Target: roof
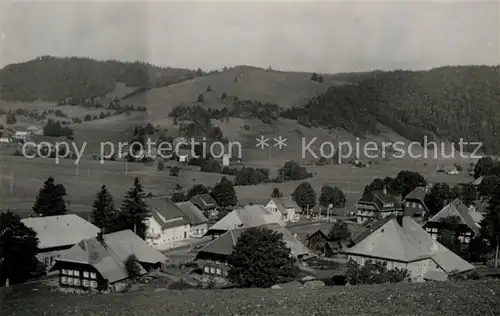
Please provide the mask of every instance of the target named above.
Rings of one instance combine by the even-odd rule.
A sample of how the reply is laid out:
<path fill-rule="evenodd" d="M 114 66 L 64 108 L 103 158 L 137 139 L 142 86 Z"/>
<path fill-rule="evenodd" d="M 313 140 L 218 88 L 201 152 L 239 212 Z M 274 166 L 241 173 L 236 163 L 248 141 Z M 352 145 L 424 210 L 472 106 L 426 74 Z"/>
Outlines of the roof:
<path fill-rule="evenodd" d="M 292 197 L 282 197 L 280 198 L 271 198 L 270 201 L 274 201 L 278 208 L 281 213 L 286 213 L 286 210 L 289 209 L 293 208 L 298 213 L 302 211 L 295 201 L 294 201 Z"/>
<path fill-rule="evenodd" d="M 56 259 L 57 262 L 72 262 L 91 265 L 100 273 L 102 277 L 112 283 L 127 278 L 128 276 L 124 263 L 130 255 L 134 254 L 140 263 L 158 264 L 167 260 L 160 252 L 150 246 L 144 241 L 130 230 L 126 230 L 104 235 L 102 243 L 96 238 L 84 239 L 70 249 L 61 257 Z M 142 274 L 147 273 L 141 265 L 140 269 Z M 53 268 L 53 270 L 57 269 L 57 263 Z"/>
<path fill-rule="evenodd" d="M 281 217 L 281 216 L 273 214 L 273 213 L 267 210 L 264 206 L 255 204 L 256 205 L 248 205 L 242 208 L 238 208 L 232 211 L 225 216 L 212 226 L 209 231 L 218 230 L 226 231 L 229 230 L 242 227 L 247 227 L 258 226 L 267 224 L 276 223 L 280 224 L 281 226 L 285 226 L 285 224 Z"/>
<path fill-rule="evenodd" d="M 223 255 L 230 255 L 239 238 L 243 232 L 251 227 L 245 227 L 243 228 L 233 229 L 228 231 L 202 248 L 199 252 Z M 279 232 L 283 234 L 283 239 L 288 247 L 291 249 L 291 254 L 295 257 L 302 255 L 310 255 L 311 253 L 307 247 L 305 246 L 284 227 L 277 223 L 273 223 L 264 225 L 254 226 L 260 228 L 267 228 Z"/>
<path fill-rule="evenodd" d="M 95 237 L 100 232 L 99 228 L 75 214 L 69 214 L 65 215 L 40 217 L 31 217 L 22 219 L 24 225 L 34 230 L 37 234 L 39 241 L 38 249 L 42 249 L 74 245 L 83 239 Z"/>
<path fill-rule="evenodd" d="M 410 262 L 430 258 L 447 273 L 454 271 L 461 272 L 472 270 L 474 266 L 467 262 L 432 238 L 425 230 L 410 217 L 406 216 L 402 218 L 402 225 L 399 224 L 396 217 L 391 217 L 381 226 L 351 248 L 348 249 L 343 253 L 403 262 Z"/>
<path fill-rule="evenodd" d="M 163 229 L 167 229 L 173 227 L 183 226 L 189 222 L 188 218 L 180 208 L 172 202 L 164 198 L 153 198 L 146 201 L 151 211 L 151 216 Z"/>
<path fill-rule="evenodd" d="M 211 209 L 219 207 L 218 206 L 215 200 L 208 194 L 201 194 L 199 195 L 193 196 L 190 200 L 192 203 L 202 210 L 206 210 Z"/>
<path fill-rule="evenodd" d="M 194 204 L 189 201 L 185 202 L 175 203 L 176 206 L 182 211 L 189 221 L 191 225 L 197 225 L 208 222 L 208 220 L 205 216 L 200 209 L 197 208 Z"/>
<path fill-rule="evenodd" d="M 401 209 L 401 202 L 397 197 L 393 195 L 379 190 L 380 191 L 370 191 L 363 195 L 363 197 L 356 204 L 367 204 L 375 206 L 379 211 L 393 210 L 397 209 Z"/>
<path fill-rule="evenodd" d="M 480 229 L 480 223 L 483 218 L 481 214 L 471 208 L 467 208 L 462 202 L 459 198 L 457 198 L 447 205 L 427 222 L 439 222 L 445 218 L 454 217 L 458 217 L 463 225 L 467 225 L 474 233 L 478 233 Z"/>
<path fill-rule="evenodd" d="M 479 186 L 482 182 L 483 180 L 483 176 L 481 176 L 471 182 L 471 184 L 475 186 Z"/>
<path fill-rule="evenodd" d="M 425 198 L 426 194 L 426 188 L 421 186 L 419 187 L 417 187 L 408 194 L 405 198 L 405 200 L 418 200 L 423 202 Z"/>
<path fill-rule="evenodd" d="M 387 217 L 374 222 L 373 223 L 370 227 L 369 227 L 355 235 L 351 238 L 353 244 L 356 244 L 363 240 L 375 231 L 384 225 L 390 220 L 391 220 L 391 217 Z"/>

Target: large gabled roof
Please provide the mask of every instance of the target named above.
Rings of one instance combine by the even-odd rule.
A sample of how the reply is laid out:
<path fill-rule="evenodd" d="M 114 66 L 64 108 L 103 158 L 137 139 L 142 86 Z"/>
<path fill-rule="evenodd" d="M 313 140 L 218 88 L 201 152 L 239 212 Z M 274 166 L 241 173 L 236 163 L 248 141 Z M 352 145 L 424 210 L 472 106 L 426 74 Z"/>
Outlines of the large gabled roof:
<path fill-rule="evenodd" d="M 419 186 L 421 187 L 417 187 L 414 189 L 407 195 L 406 196 L 404 200 L 418 200 L 423 202 L 425 198 L 426 194 L 426 187 L 425 187 Z"/>
<path fill-rule="evenodd" d="M 235 209 L 229 213 L 212 226 L 209 231 L 226 231 L 237 228 L 245 227 L 249 227 L 275 223 L 285 226 L 285 224 L 280 215 L 273 214 L 273 213 L 267 210 L 264 206 L 255 204 L 256 205 L 248 205 L 244 207 Z"/>
<path fill-rule="evenodd" d="M 175 203 L 175 204 L 184 214 L 186 218 L 190 223 L 192 225 L 197 225 L 202 224 L 208 222 L 208 220 L 200 209 L 197 208 L 192 202 L 188 201 L 184 202 Z"/>
<path fill-rule="evenodd" d="M 40 217 L 31 217 L 22 219 L 23 224 L 36 232 L 39 242 L 38 248 L 42 249 L 74 245 L 84 239 L 94 237 L 100 232 L 99 228 L 75 214 L 69 214 L 65 215 Z"/>
<path fill-rule="evenodd" d="M 228 231 L 208 244 L 198 252 L 201 253 L 205 253 L 223 255 L 227 256 L 231 254 L 235 245 L 236 245 L 238 239 L 244 231 L 245 231 L 251 227 L 246 227 L 242 228 L 234 229 Z M 283 234 L 283 239 L 288 247 L 291 249 L 291 254 L 295 257 L 303 255 L 310 255 L 311 253 L 307 247 L 305 246 L 284 227 L 276 223 L 273 223 L 264 225 L 252 226 L 258 228 L 267 228 L 279 232 Z"/>
<path fill-rule="evenodd" d="M 439 222 L 446 218 L 453 217 L 458 217 L 463 225 L 467 225 L 474 233 L 478 233 L 480 229 L 480 223 L 483 218 L 481 214 L 477 212 L 472 209 L 465 206 L 459 198 L 457 198 L 447 205 L 427 222 Z"/>
<path fill-rule="evenodd" d="M 460 272 L 464 272 L 474 269 L 474 266 L 467 262 L 432 238 L 425 230 L 410 217 L 406 216 L 402 218 L 402 224 L 400 225 L 396 217 L 390 217 L 388 221 L 383 225 L 379 227 L 355 245 L 345 251 L 346 254 L 377 258 L 387 260 L 405 262 L 407 263 L 428 258 L 434 260 L 447 274 L 453 271 Z"/>
<path fill-rule="evenodd" d="M 56 259 L 56 262 L 71 262 L 90 265 L 94 267 L 105 279 L 112 283 L 127 278 L 128 276 L 124 263 L 130 255 L 134 254 L 140 263 L 156 264 L 164 262 L 168 259 L 158 251 L 150 246 L 130 230 L 126 230 L 107 234 L 102 236 L 102 242 L 96 238 L 84 239 L 70 249 L 61 257 Z M 141 265 L 140 270 L 143 275 L 146 272 Z M 57 264 L 52 269 L 57 269 Z"/>

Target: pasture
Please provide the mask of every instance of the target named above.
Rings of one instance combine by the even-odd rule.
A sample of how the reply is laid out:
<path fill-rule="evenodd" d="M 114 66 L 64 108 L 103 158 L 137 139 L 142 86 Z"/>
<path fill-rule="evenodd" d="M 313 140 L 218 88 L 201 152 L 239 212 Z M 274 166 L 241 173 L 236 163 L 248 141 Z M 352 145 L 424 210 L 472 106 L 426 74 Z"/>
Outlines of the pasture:
<path fill-rule="evenodd" d="M 53 159 L 29 159 L 2 153 L 0 161 L 0 208 L 13 210 L 24 216 L 30 213 L 35 198 L 44 181 L 50 176 L 54 177 L 57 183 L 63 184 L 66 188 L 71 211 L 84 214 L 89 212 L 96 193 L 103 183 L 107 186 L 115 199 L 115 203 L 118 207 L 125 191 L 131 187 L 134 177 L 139 176 L 145 191 L 160 195 L 169 195 L 173 193 L 178 184 L 186 191 L 195 184 L 203 184 L 207 186 L 213 186 L 222 178 L 222 174 L 200 172 L 197 166 L 183 166 L 178 177 L 170 176 L 168 168 L 161 172 L 157 170 L 156 164 L 144 165 L 145 164 L 106 161 L 102 164 L 95 160 L 82 159 L 77 167 L 74 160 L 62 160 L 57 165 Z M 349 211 L 362 194 L 364 187 L 377 177 L 382 178 L 389 176 L 394 177 L 400 170 L 410 170 L 419 172 L 431 183 L 446 182 L 452 185 L 469 181 L 473 179 L 464 173 L 453 176 L 435 172 L 436 166 L 445 162 L 437 160 L 428 160 L 426 166 L 423 160 L 393 160 L 380 162 L 367 168 L 359 168 L 349 165 L 305 166 L 314 176 L 303 181 L 309 181 L 318 194 L 323 185 L 337 186 L 346 193 L 347 203 L 345 210 Z M 280 183 L 268 183 L 251 186 L 240 186 L 234 187 L 241 204 L 268 199 L 274 187 L 279 188 L 288 197 L 302 180 Z M 246 166 L 269 168 L 273 177 L 284 161 L 273 160 L 245 161 Z M 451 166 L 454 161 L 447 160 L 446 164 Z M 469 166 L 465 160 L 461 164 Z"/>

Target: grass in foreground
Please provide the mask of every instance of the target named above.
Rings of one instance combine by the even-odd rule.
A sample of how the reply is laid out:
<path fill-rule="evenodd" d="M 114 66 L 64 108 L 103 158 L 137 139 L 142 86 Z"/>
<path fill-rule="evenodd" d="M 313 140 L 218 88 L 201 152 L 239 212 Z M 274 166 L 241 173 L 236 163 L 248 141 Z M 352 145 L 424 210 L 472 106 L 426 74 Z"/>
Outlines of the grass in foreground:
<path fill-rule="evenodd" d="M 84 296 L 50 293 L 44 291 L 32 292 L 24 298 L 20 295 L 2 295 L 2 315 L 160 315 L 277 315 L 297 316 L 308 315 L 447 315 L 497 315 L 500 310 L 500 280 L 484 280 L 478 281 L 414 284 L 401 284 L 366 286 L 330 287 L 314 290 L 299 289 L 289 290 L 256 289 L 238 290 L 184 290 L 180 291 L 168 290 L 152 292 Z"/>

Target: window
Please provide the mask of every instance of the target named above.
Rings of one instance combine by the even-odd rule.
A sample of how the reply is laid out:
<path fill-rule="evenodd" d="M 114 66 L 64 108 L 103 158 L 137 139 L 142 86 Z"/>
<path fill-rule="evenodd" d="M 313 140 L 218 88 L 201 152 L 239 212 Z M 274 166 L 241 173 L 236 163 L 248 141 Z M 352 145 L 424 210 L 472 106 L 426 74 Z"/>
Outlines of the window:
<path fill-rule="evenodd" d="M 90 281 L 85 279 L 83 281 L 83 286 L 87 288 L 90 286 Z"/>
<path fill-rule="evenodd" d="M 217 260 L 215 262 L 215 264 L 219 265 L 217 264 L 221 263 Z"/>
<path fill-rule="evenodd" d="M 62 273 L 63 275 L 67 275 L 68 273 L 67 269 L 62 269 Z"/>
<path fill-rule="evenodd" d="M 83 273 L 83 277 L 85 278 L 89 278 L 89 272 L 88 271 L 84 271 Z"/>
<path fill-rule="evenodd" d="M 61 283 L 63 284 L 67 284 L 68 282 L 67 278 L 68 277 L 65 276 L 61 277 Z"/>
<path fill-rule="evenodd" d="M 50 262 L 49 257 L 45 257 L 44 260 L 44 264 L 45 266 L 49 266 L 50 264 Z"/>
<path fill-rule="evenodd" d="M 73 270 L 68 270 L 68 274 L 69 276 L 73 276 Z"/>
<path fill-rule="evenodd" d="M 96 279 L 96 273 L 92 272 L 90 274 L 90 278 L 92 279 Z"/>
<path fill-rule="evenodd" d="M 92 281 L 90 282 L 91 288 L 97 288 L 97 282 L 96 281 Z"/>
<path fill-rule="evenodd" d="M 216 269 L 216 274 L 219 275 L 221 275 L 221 269 L 219 268 Z"/>
<path fill-rule="evenodd" d="M 80 279 L 76 278 L 74 280 L 74 285 L 76 286 L 80 286 L 81 282 L 80 283 Z"/>
<path fill-rule="evenodd" d="M 227 270 L 223 270 L 223 274 L 224 276 L 228 276 L 228 271 Z"/>
<path fill-rule="evenodd" d="M 72 286 L 74 283 L 73 284 L 74 279 L 72 278 L 68 278 L 68 280 L 67 284 Z"/>
<path fill-rule="evenodd" d="M 204 268 L 204 272 L 207 273 L 209 273 L 209 269 L 210 270 L 208 266 L 205 266 Z"/>
<path fill-rule="evenodd" d="M 215 272 L 215 268 L 211 267 L 210 269 L 210 273 L 214 274 Z"/>
<path fill-rule="evenodd" d="M 80 271 L 78 270 L 74 270 L 74 271 L 73 275 L 77 277 L 80 277 Z"/>

